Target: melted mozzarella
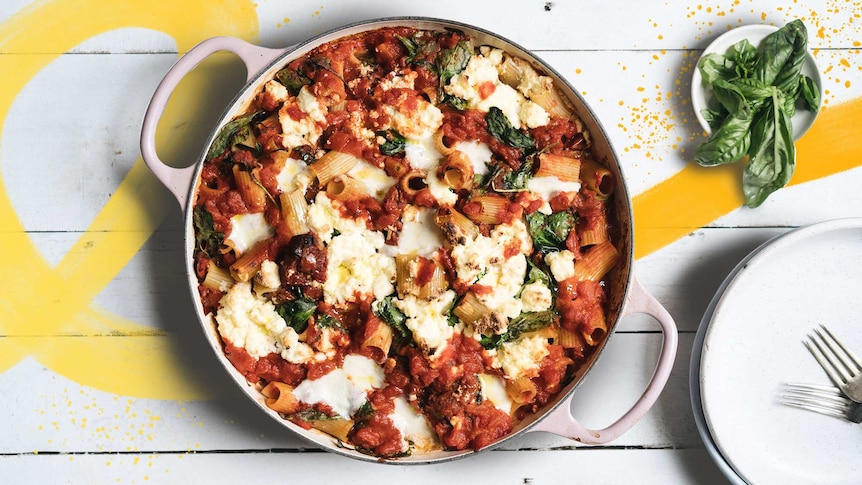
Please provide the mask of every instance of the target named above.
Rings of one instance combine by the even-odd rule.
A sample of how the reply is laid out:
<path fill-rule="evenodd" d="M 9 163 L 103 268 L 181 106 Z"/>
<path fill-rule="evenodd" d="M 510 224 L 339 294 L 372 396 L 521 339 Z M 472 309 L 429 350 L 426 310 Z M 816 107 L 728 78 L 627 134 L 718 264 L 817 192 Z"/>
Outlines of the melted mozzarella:
<path fill-rule="evenodd" d="M 428 136 L 417 140 L 408 140 L 405 144 L 405 155 L 409 164 L 414 168 L 422 170 L 428 170 L 437 167 L 442 156 L 435 147 L 432 136 Z"/>
<path fill-rule="evenodd" d="M 492 153 L 488 145 L 478 141 L 468 140 L 457 143 L 453 148 L 465 154 L 471 163 L 475 174 L 479 175 L 483 175 L 488 172 L 488 168 L 487 164 L 491 162 Z"/>
<path fill-rule="evenodd" d="M 366 402 L 368 392 L 375 388 L 379 388 L 384 384 L 385 376 L 383 369 L 372 360 L 357 354 L 352 354 L 345 357 L 341 368 L 336 369 L 317 379 L 304 381 L 292 391 L 297 399 L 308 404 L 314 404 L 321 403 L 326 405 L 343 418 L 348 419 Z"/>
<path fill-rule="evenodd" d="M 292 158 L 287 158 L 284 166 L 276 177 L 279 189 L 283 192 L 291 192 L 298 189 L 307 187 L 314 178 L 306 164 L 300 160 Z"/>
<path fill-rule="evenodd" d="M 483 398 L 489 400 L 498 409 L 510 415 L 512 408 L 512 403 L 506 391 L 505 383 L 503 379 L 497 376 L 488 374 L 478 374 L 481 388 L 481 394 Z"/>
<path fill-rule="evenodd" d="M 244 253 L 256 243 L 262 240 L 272 237 L 275 233 L 275 229 L 266 223 L 265 218 L 263 213 L 252 213 L 248 214 L 239 214 L 234 216 L 230 219 L 231 223 L 231 231 L 225 242 L 232 247 L 240 254 Z"/>
<path fill-rule="evenodd" d="M 440 247 L 444 245 L 443 235 L 434 221 L 435 212 L 433 209 L 408 206 L 405 210 L 402 220 L 403 227 L 398 240 L 398 253 L 403 254 L 415 253 L 429 258 L 435 254 Z"/>
<path fill-rule="evenodd" d="M 401 434 L 403 439 L 413 443 L 418 450 L 425 450 L 432 449 L 436 443 L 436 435 L 432 430 L 426 417 L 414 409 L 403 396 L 399 396 L 394 399 L 394 411 L 388 416 Z M 405 441 L 402 449 L 407 449 L 407 444 Z"/>
<path fill-rule="evenodd" d="M 379 199 L 383 199 L 390 187 L 394 185 L 396 181 L 394 178 L 388 176 L 384 170 L 373 165 L 360 158 L 358 162 L 347 174 L 360 181 L 366 188 L 371 195 Z"/>
<path fill-rule="evenodd" d="M 534 177 L 529 180 L 527 186 L 528 190 L 539 195 L 546 201 L 550 199 L 559 192 L 578 192 L 580 189 L 580 182 L 574 182 L 562 181 L 554 176 L 545 176 L 543 177 Z"/>

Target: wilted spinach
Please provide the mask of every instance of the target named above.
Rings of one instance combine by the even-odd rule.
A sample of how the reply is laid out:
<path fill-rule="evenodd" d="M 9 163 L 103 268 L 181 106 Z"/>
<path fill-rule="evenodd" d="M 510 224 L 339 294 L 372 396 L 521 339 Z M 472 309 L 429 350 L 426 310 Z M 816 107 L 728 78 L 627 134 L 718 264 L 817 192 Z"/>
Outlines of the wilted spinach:
<path fill-rule="evenodd" d="M 399 132 L 389 129 L 391 130 L 378 131 L 374 134 L 385 139 L 384 143 L 379 146 L 380 152 L 384 155 L 391 156 L 405 151 L 406 143 L 406 139 Z"/>
<path fill-rule="evenodd" d="M 390 295 L 379 301 L 373 307 L 373 311 L 375 315 L 385 322 L 390 325 L 395 332 L 394 336 L 397 344 L 402 346 L 412 341 L 412 332 L 406 325 L 407 316 L 394 304 L 394 295 Z"/>
<path fill-rule="evenodd" d="M 534 139 L 527 134 L 513 127 L 509 120 L 499 107 L 491 107 L 485 117 L 486 122 L 489 133 L 499 140 L 513 147 L 528 150 L 535 150 L 536 145 Z"/>
<path fill-rule="evenodd" d="M 313 314 L 317 307 L 316 303 L 309 299 L 303 298 L 300 298 L 277 305 L 275 309 L 277 313 L 284 319 L 288 326 L 292 327 L 297 333 L 301 333 L 305 331 L 308 325 L 308 320 Z"/>
<path fill-rule="evenodd" d="M 219 254 L 219 249 L 224 239 L 224 234 L 214 229 L 214 223 L 212 215 L 207 210 L 204 206 L 200 205 L 193 210 L 193 224 L 195 228 L 195 236 L 197 247 L 201 252 L 212 258 Z"/>
<path fill-rule="evenodd" d="M 225 124 L 214 139 L 207 153 L 206 159 L 208 160 L 220 155 L 227 149 L 237 145 L 244 145 L 251 144 L 250 148 L 255 149 L 256 143 L 251 125 L 265 112 L 260 111 L 237 118 Z"/>
<path fill-rule="evenodd" d="M 799 101 L 808 110 L 817 111 L 821 101 L 819 89 L 812 79 L 800 72 L 807 53 L 807 31 L 801 20 L 794 20 L 765 38 L 760 47 L 756 49 L 745 39 L 730 48 L 725 55 L 715 53 L 704 56 L 698 67 L 705 84 L 712 88 L 719 106 L 701 112 L 713 129 L 709 138 L 699 146 L 694 155 L 695 162 L 703 166 L 714 166 L 737 161 L 748 155 L 748 161 L 743 174 L 743 191 L 748 207 L 759 207 L 771 193 L 787 184 L 795 169 L 795 147 L 793 142 L 791 120 Z"/>
<path fill-rule="evenodd" d="M 504 343 L 516 340 L 524 333 L 540 330 L 553 324 L 557 316 L 555 312 L 551 310 L 536 312 L 525 312 L 510 320 L 506 332 L 489 336 L 482 336 L 479 343 L 486 349 L 495 349 L 500 347 Z"/>
<path fill-rule="evenodd" d="M 577 220 L 576 216 L 568 211 L 562 211 L 547 215 L 540 212 L 534 212 L 526 216 L 528 229 L 536 249 L 545 254 L 551 252 L 558 251 L 565 247 L 565 242 L 571 230 L 575 227 Z"/>

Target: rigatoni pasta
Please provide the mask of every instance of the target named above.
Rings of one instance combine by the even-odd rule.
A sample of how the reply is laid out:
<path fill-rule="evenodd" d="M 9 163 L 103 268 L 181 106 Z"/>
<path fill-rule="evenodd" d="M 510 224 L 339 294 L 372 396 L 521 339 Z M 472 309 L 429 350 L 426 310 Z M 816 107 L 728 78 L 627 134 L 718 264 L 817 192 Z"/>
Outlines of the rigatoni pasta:
<path fill-rule="evenodd" d="M 553 399 L 603 341 L 609 328 L 606 281 L 620 262 L 610 205 L 616 180 L 591 154 L 590 138 L 552 78 L 525 60 L 489 46 L 480 46 L 461 32 L 392 27 L 326 43 L 279 69 L 242 112 L 220 131 L 204 164 L 194 200 L 195 256 L 201 302 L 216 324 L 226 357 L 262 395 L 266 406 L 293 423 L 325 433 L 344 446 L 382 458 L 429 450 L 482 448 L 510 434 L 518 422 Z"/>

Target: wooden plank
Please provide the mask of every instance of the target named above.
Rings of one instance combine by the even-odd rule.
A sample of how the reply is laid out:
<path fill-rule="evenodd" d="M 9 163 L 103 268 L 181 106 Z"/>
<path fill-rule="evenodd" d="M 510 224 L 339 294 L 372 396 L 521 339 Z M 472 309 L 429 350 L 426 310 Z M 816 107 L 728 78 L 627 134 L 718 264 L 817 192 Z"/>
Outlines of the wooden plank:
<path fill-rule="evenodd" d="M 636 483 L 644 485 L 695 484 L 709 485 L 727 483 L 704 449 L 636 450 L 605 449 L 601 450 L 568 450 L 520 452 L 492 451 L 467 459 L 448 463 L 411 467 L 371 464 L 323 453 L 299 453 L 276 451 L 265 453 L 120 454 L 24 455 L 0 457 L 0 475 L 8 485 L 38 483 L 43 484 L 66 483 L 70 476 L 77 483 L 243 483 L 251 476 L 274 477 L 286 483 L 347 483 L 359 485 L 386 483 L 435 484 L 452 479 L 457 483 L 500 483 L 534 485 L 569 483 L 607 484 Z"/>
<path fill-rule="evenodd" d="M 764 5 L 751 2 L 729 3 L 716 0 L 652 3 L 647 7 L 636 0 L 609 2 L 593 0 L 579 2 L 506 0 L 494 3 L 494 15 L 489 15 L 484 5 L 468 8 L 456 0 L 382 4 L 375 7 L 344 0 L 312 1 L 293 1 L 288 8 L 278 2 L 261 2 L 255 5 L 259 19 L 259 32 L 242 32 L 248 39 L 273 47 L 282 47 L 300 42 L 318 34 L 357 21 L 396 16 L 425 16 L 449 19 L 476 25 L 509 38 L 531 49 L 548 50 L 642 50 L 703 49 L 712 38 L 737 25 L 765 23 L 779 25 L 795 18 L 803 18 L 809 27 L 812 46 L 819 48 L 853 48 L 859 36 L 859 28 L 848 9 L 843 15 L 827 0 L 812 1 L 801 4 Z M 76 46 L 72 52 L 126 52 L 146 50 L 150 52 L 175 52 L 177 47 L 168 35 L 137 28 L 120 28 L 116 31 L 100 35 Z M 11 51 L 0 45 L 0 53 L 20 53 L 26 49 Z M 13 3 L 8 7 L 4 4 L 4 13 L 13 11 L 17 5 Z"/>
<path fill-rule="evenodd" d="M 310 446 L 273 421 L 253 405 L 230 380 L 211 355 L 207 355 L 197 342 L 178 339 L 175 348 L 188 352 L 171 375 L 148 375 L 147 355 L 142 354 L 140 364 L 130 363 L 139 379 L 168 383 L 184 376 L 190 386 L 200 382 L 212 396 L 208 400 L 146 399 L 122 396 L 98 390 L 65 378 L 32 359 L 28 359 L 0 375 L 0 388 L 24 390 L 10 394 L 6 400 L 8 420 L 4 424 L 4 439 L 0 441 L 0 455 L 31 453 L 173 452 L 226 450 L 247 451 L 265 451 L 273 448 L 298 450 Z M 575 416 L 588 427 L 601 428 L 613 422 L 634 403 L 645 387 L 659 352 L 660 339 L 656 334 L 622 333 L 614 336 L 598 362 L 576 391 L 572 409 Z M 610 445 L 616 447 L 658 448 L 699 447 L 701 443 L 692 419 L 688 390 L 688 360 L 693 335 L 683 334 L 672 375 L 664 392 L 652 410 L 632 429 Z M 547 433 L 529 433 L 503 444 L 507 450 L 570 448 L 574 443 Z M 140 338 L 145 337 L 102 337 L 107 339 Z"/>

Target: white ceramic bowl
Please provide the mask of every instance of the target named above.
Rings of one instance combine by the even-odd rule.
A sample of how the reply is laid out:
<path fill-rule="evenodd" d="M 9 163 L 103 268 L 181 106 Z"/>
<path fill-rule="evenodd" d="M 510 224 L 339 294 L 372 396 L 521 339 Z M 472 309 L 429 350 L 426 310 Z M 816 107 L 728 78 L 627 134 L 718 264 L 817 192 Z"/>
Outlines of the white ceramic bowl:
<path fill-rule="evenodd" d="M 697 64 L 699 65 L 704 56 L 713 53 L 724 54 L 733 45 L 747 38 L 751 44 L 758 47 L 763 39 L 779 28 L 775 26 L 757 24 L 738 27 L 728 31 L 715 39 L 704 51 Z M 706 119 L 702 116 L 701 111 L 710 106 L 713 101 L 712 91 L 708 86 L 704 86 L 700 70 L 696 67 L 693 74 L 691 85 L 692 106 L 696 117 L 706 133 L 711 133 L 711 129 Z M 795 114 L 792 118 L 793 136 L 794 140 L 800 139 L 809 129 L 817 116 L 817 112 L 812 112 L 805 109 L 797 109 Z M 822 82 L 819 69 L 816 64 L 814 57 L 809 50 L 802 68 L 802 73 L 810 77 L 822 94 Z"/>

